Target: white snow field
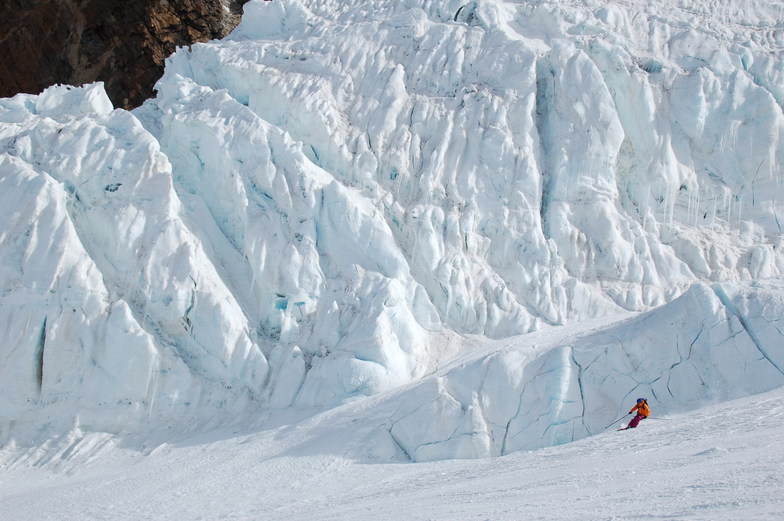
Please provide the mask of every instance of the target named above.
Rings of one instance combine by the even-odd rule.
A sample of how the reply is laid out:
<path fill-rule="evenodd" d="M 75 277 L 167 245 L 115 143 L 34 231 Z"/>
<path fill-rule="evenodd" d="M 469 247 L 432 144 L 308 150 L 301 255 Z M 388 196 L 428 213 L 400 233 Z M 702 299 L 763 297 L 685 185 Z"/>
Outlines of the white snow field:
<path fill-rule="evenodd" d="M 777 0 L 250 0 L 241 23 L 228 38 L 180 49 L 169 58 L 155 97 L 134 111 L 114 110 L 101 84 L 61 86 L 0 101 L 0 519 L 782 519 L 782 467 L 776 444 L 784 429 L 780 401 L 784 387 L 784 4 Z M 657 417 L 636 431 L 605 432 L 641 396 L 648 397 Z"/>
<path fill-rule="evenodd" d="M 385 419 L 362 409 L 371 398 L 328 411 L 305 422 L 259 431 L 241 427 L 148 447 L 144 453 L 116 446 L 106 439 L 71 446 L 74 456 L 43 461 L 31 453 L 27 459 L 5 467 L 0 477 L 0 518 L 18 521 L 148 520 L 323 521 L 433 521 L 606 520 L 779 521 L 784 514 L 784 453 L 779 448 L 784 435 L 784 391 L 780 388 L 766 394 L 718 404 L 687 415 L 660 416 L 654 407 L 652 419 L 644 420 L 637 429 L 620 432 L 611 429 L 599 435 L 565 445 L 530 451 L 519 451 L 503 457 L 410 464 L 364 462 L 357 450 L 355 426 Z M 81 460 L 80 453 L 93 454 L 92 460 Z"/>

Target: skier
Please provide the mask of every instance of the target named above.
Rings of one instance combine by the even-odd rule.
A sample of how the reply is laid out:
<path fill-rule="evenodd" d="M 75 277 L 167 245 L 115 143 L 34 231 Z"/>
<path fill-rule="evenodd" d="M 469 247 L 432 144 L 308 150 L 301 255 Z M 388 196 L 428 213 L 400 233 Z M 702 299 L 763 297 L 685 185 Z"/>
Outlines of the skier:
<path fill-rule="evenodd" d="M 629 414 L 633 414 L 636 410 L 637 414 L 636 415 L 623 430 L 637 427 L 640 421 L 646 418 L 650 415 L 650 410 L 648 406 L 646 398 L 638 398 L 637 403 L 629 412 Z"/>

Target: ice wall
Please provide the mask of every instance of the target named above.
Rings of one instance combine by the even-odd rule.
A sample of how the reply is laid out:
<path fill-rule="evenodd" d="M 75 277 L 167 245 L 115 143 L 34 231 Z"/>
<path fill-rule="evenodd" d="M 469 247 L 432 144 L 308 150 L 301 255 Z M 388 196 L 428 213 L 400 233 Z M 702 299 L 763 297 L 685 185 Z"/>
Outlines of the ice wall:
<path fill-rule="evenodd" d="M 170 163 L 160 151 L 158 143 L 129 112 L 112 109 L 101 84 L 78 89 L 57 86 L 37 96 L 20 95 L 0 103 L 3 125 L 0 129 L 0 175 L 4 228 L 0 243 L 3 292 L 1 300 L 3 365 L 0 369 L 3 418 L 20 426 L 29 415 L 46 425 L 77 421 L 93 428 L 112 431 L 133 428 L 152 415 L 168 417 L 212 403 L 240 412 L 247 401 L 261 392 L 269 366 L 234 297 L 215 270 L 201 242 L 183 223 L 181 204 L 173 189 Z M 242 389 L 241 394 L 225 392 L 235 387 Z"/>
<path fill-rule="evenodd" d="M 132 113 L 112 110 L 101 85 L 50 88 L 41 95 L 0 100 L 0 181 L 3 185 L 2 269 L 0 411 L 6 436 L 28 427 L 78 424 L 114 432 L 162 426 L 193 428 L 269 407 L 328 407 L 351 397 L 391 389 L 431 372 L 456 353 L 459 334 L 501 338 L 626 311 L 640 312 L 669 303 L 695 284 L 771 279 L 782 275 L 781 166 L 784 155 L 784 8 L 775 1 L 586 2 L 254 0 L 247 4 L 243 21 L 229 38 L 181 49 L 170 58 L 154 98 Z M 569 428 L 580 437 L 596 426 L 573 427 L 573 423 L 508 438 L 511 449 L 561 441 Z M 568 365 L 570 352 L 562 350 L 529 374 Z M 678 400 L 708 400 L 696 390 Z M 544 423 L 523 412 L 516 422 Z M 748 324 L 754 321 L 755 300 L 750 296 Z M 685 336 L 699 321 L 682 325 Z"/>
<path fill-rule="evenodd" d="M 568 334 L 556 328 L 496 343 L 496 348 L 425 379 L 418 385 L 393 399 L 397 406 L 378 431 L 386 431 L 398 449 L 396 457 L 411 461 L 487 457 L 565 443 L 613 428 L 640 396 L 647 398 L 654 414 L 650 422 L 663 416 L 765 391 L 784 385 L 784 350 L 780 349 L 784 311 L 783 284 L 778 281 L 766 282 L 696 285 L 676 300 L 660 308 L 593 331 Z M 368 437 L 367 453 L 380 453 L 384 436 Z"/>

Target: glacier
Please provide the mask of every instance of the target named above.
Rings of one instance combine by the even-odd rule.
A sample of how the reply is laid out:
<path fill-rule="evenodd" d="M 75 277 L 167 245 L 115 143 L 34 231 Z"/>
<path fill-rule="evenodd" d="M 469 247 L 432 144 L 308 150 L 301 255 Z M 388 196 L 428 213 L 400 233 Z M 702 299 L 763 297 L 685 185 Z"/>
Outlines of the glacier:
<path fill-rule="evenodd" d="M 404 0 L 400 1 L 252 0 L 230 37 L 181 49 L 169 58 L 155 97 L 131 112 L 113 108 L 100 84 L 52 87 L 40 94 L 0 99 L 1 269 L 0 442 L 33 446 L 72 432 L 102 432 L 124 437 L 155 431 L 186 433 L 280 410 L 316 411 L 387 391 L 400 401 L 365 442 L 387 458 L 416 461 L 498 455 L 572 441 L 597 433 L 641 393 L 658 409 L 675 413 L 784 386 L 781 198 L 784 149 L 784 6 L 774 0 L 711 2 L 707 0 L 619 1 Z M 594 321 L 602 328 L 570 337 L 568 327 Z"/>

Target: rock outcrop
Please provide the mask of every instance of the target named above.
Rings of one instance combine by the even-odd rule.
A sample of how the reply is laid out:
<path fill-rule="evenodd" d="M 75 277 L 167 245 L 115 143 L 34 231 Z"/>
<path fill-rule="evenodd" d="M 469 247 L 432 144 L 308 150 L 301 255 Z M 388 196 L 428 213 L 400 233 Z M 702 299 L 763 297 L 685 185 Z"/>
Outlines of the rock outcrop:
<path fill-rule="evenodd" d="M 6 0 L 0 6 L 0 97 L 9 97 L 21 92 L 35 94 L 56 83 L 79 85 L 102 80 L 115 107 L 134 108 L 153 95 L 153 85 L 163 72 L 164 61 L 177 47 L 223 37 L 239 23 L 242 6 L 246 0 L 67 0 Z"/>

